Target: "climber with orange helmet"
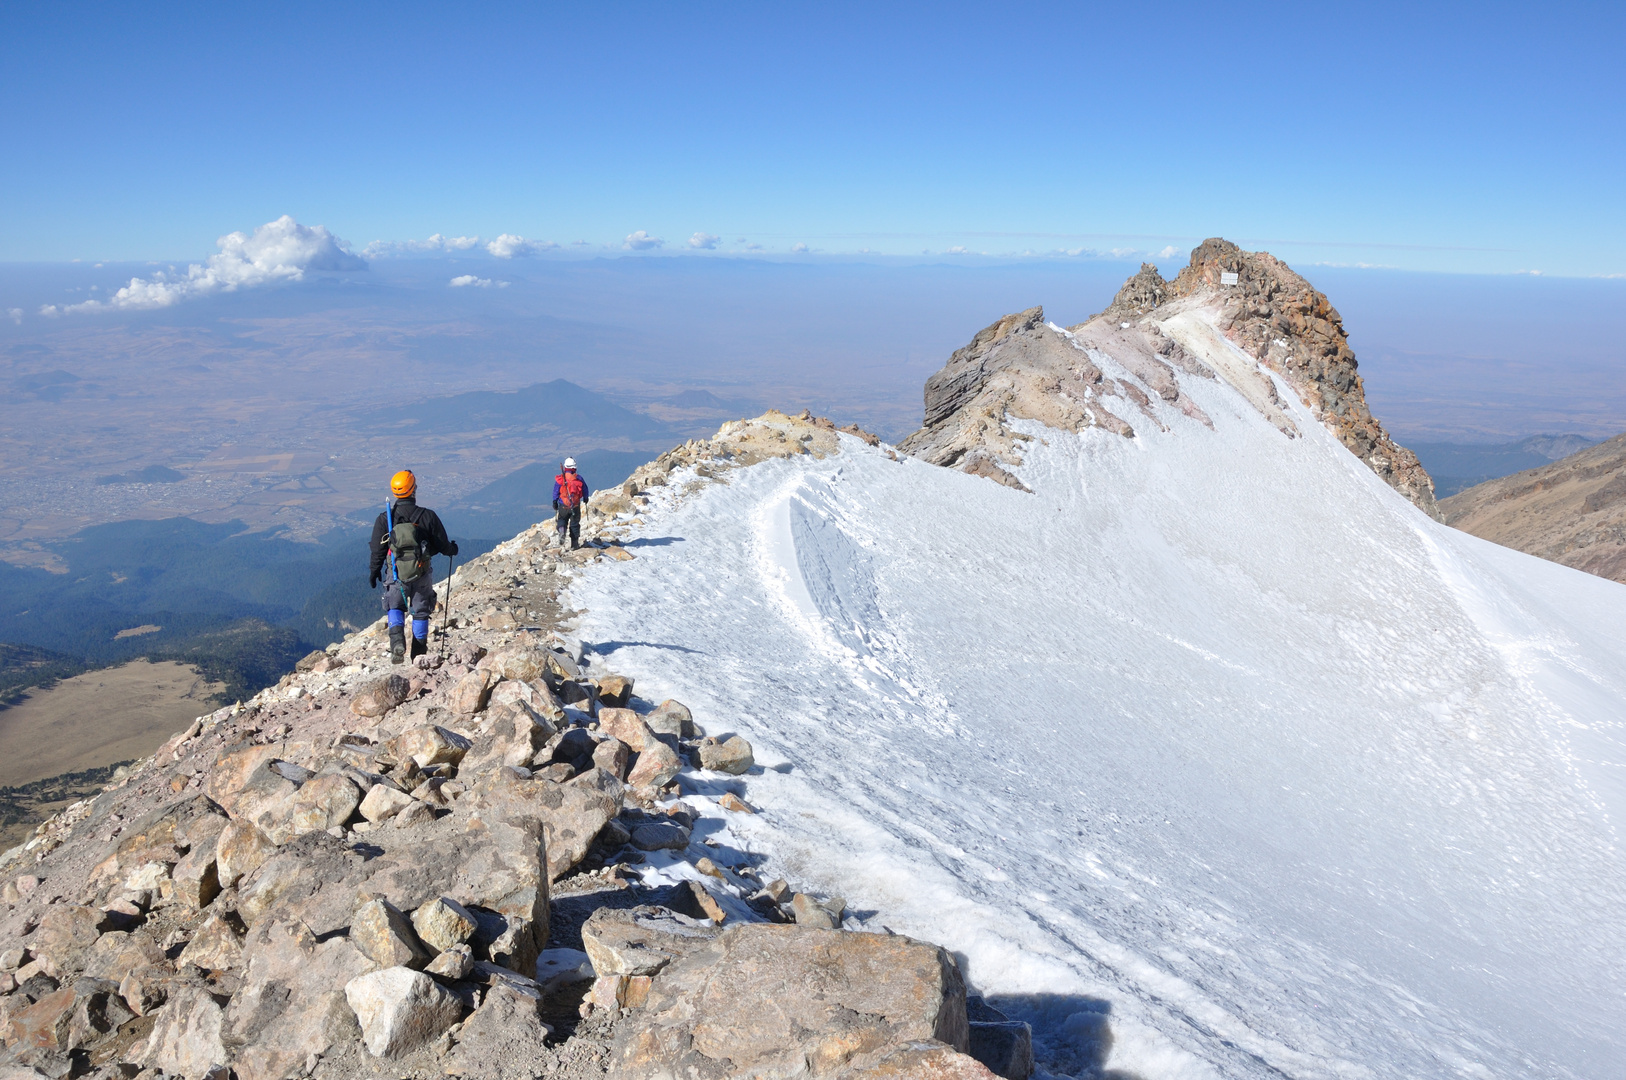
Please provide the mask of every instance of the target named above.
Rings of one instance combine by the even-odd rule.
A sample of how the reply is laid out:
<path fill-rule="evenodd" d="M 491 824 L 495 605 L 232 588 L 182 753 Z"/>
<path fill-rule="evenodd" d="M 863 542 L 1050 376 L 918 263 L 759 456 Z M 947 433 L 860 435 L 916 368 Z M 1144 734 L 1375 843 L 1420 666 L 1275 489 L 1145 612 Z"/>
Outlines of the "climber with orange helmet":
<path fill-rule="evenodd" d="M 390 485 L 393 501 L 386 500 L 385 511 L 376 519 L 371 538 L 370 587 L 376 588 L 383 579 L 386 583 L 384 602 L 389 632 L 392 663 L 400 664 L 407 656 L 405 626 L 407 611 L 411 610 L 413 635 L 411 654 L 414 658 L 426 652 L 429 620 L 436 604 L 431 561 L 436 554 L 458 555 L 458 545 L 449 538 L 436 512 L 416 505 L 416 476 L 408 469 L 393 475 Z"/>

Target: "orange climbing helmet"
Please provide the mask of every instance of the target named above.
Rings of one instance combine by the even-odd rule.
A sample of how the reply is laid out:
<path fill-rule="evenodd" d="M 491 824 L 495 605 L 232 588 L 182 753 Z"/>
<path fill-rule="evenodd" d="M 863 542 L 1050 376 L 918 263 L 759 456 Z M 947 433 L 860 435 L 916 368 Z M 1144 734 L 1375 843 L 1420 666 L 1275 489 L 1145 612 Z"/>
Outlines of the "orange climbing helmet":
<path fill-rule="evenodd" d="M 405 498 L 415 495 L 416 483 L 415 475 L 409 470 L 402 470 L 393 475 L 390 485 L 390 490 L 396 497 Z"/>

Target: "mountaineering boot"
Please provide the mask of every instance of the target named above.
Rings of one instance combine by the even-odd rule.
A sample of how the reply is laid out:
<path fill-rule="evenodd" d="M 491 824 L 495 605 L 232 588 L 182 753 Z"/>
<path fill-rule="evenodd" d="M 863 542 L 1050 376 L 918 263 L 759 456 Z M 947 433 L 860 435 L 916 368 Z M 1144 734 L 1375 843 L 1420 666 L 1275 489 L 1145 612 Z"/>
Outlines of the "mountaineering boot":
<path fill-rule="evenodd" d="M 403 664 L 406 654 L 406 635 L 404 626 L 392 626 L 388 628 L 390 643 L 391 664 Z"/>
<path fill-rule="evenodd" d="M 414 636 L 410 642 L 410 658 L 414 659 L 427 653 L 427 642 L 425 638 L 421 638 Z"/>

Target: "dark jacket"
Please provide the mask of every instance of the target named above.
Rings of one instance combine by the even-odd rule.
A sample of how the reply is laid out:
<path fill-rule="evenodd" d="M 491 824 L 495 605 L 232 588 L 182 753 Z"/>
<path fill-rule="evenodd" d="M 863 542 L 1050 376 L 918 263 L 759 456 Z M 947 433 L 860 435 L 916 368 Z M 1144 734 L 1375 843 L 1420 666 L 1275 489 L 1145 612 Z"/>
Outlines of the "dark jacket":
<path fill-rule="evenodd" d="M 421 544 L 429 556 L 458 554 L 457 544 L 450 540 L 437 514 L 431 509 L 419 507 L 413 498 L 403 498 L 396 501 L 391 512 L 394 523 L 408 521 L 418 526 Z M 389 522 L 385 513 L 380 513 L 375 521 L 370 544 L 370 576 L 376 579 L 382 577 L 387 555 L 387 544 L 389 532 Z"/>

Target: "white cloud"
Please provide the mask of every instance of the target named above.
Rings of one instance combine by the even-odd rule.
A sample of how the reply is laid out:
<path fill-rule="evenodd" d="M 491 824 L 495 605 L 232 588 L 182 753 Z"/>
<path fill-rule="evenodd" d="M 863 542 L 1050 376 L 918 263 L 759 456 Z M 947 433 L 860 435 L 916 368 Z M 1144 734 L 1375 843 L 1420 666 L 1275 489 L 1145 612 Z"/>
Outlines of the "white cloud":
<path fill-rule="evenodd" d="M 644 230 L 639 230 L 625 237 L 623 247 L 630 250 L 646 250 L 659 248 L 664 245 L 664 239 L 651 236 Z"/>
<path fill-rule="evenodd" d="M 968 254 L 966 246 L 951 246 L 946 253 L 953 254 Z"/>
<path fill-rule="evenodd" d="M 498 258 L 508 259 L 527 256 L 556 248 L 557 244 L 551 241 L 532 241 L 518 235 L 505 233 L 485 245 L 488 252 Z"/>
<path fill-rule="evenodd" d="M 369 258 L 393 255 L 438 252 L 457 252 L 466 251 L 480 244 L 479 236 L 464 236 L 450 237 L 437 233 L 423 240 L 393 241 L 374 241 L 363 248 L 363 255 Z"/>
<path fill-rule="evenodd" d="M 688 239 L 687 244 L 690 248 L 712 250 L 716 248 L 720 240 L 718 236 L 702 232 L 696 232 Z"/>
<path fill-rule="evenodd" d="M 471 274 L 466 274 L 452 278 L 449 282 L 449 287 L 469 287 L 488 288 L 495 287 L 500 289 L 509 287 L 510 281 L 494 281 L 488 278 L 481 278 Z"/>
<path fill-rule="evenodd" d="M 49 304 L 41 309 L 42 314 L 119 309 L 141 309 L 167 307 L 189 298 L 281 281 L 300 281 L 308 270 L 344 271 L 366 269 L 366 262 L 351 252 L 348 245 L 322 226 L 306 227 L 286 215 L 255 229 L 252 235 L 237 231 L 218 239 L 219 253 L 210 257 L 205 264 L 190 264 L 184 277 L 174 270 L 157 272 L 150 278 L 135 278 L 105 301 L 92 300 L 60 308 Z"/>
<path fill-rule="evenodd" d="M 795 253 L 807 253 L 809 249 L 807 244 L 803 242 L 799 242 L 792 247 L 792 251 Z"/>
<path fill-rule="evenodd" d="M 1137 249 L 1126 247 L 1110 248 L 1110 254 L 1116 258 L 1123 258 L 1133 255 L 1137 253 Z"/>
<path fill-rule="evenodd" d="M 20 308 L 11 308 L 6 312 L 14 323 L 20 325 L 23 320 L 24 310 Z"/>
<path fill-rule="evenodd" d="M 579 239 L 571 242 L 571 246 L 575 247 L 590 246 L 590 241 Z"/>
<path fill-rule="evenodd" d="M 1176 257 L 1181 254 L 1181 250 L 1172 244 L 1167 246 L 1158 252 L 1156 257 L 1160 259 L 1168 259 Z"/>

